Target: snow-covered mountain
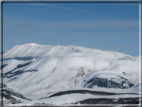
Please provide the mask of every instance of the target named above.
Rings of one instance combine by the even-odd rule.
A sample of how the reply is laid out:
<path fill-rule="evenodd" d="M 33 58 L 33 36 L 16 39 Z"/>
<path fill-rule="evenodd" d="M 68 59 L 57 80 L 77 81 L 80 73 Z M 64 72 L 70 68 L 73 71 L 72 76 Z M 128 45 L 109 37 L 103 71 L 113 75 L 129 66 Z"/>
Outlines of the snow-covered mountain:
<path fill-rule="evenodd" d="M 3 65 L 3 77 L 4 83 L 10 88 L 21 94 L 49 94 L 62 91 L 69 90 L 87 89 L 90 90 L 102 90 L 108 92 L 112 91 L 117 93 L 118 92 L 134 92 L 135 88 L 139 83 L 139 61 L 138 57 L 132 57 L 132 56 L 116 52 L 95 49 L 91 49 L 83 47 L 75 46 L 52 46 L 40 45 L 32 43 L 28 43 L 30 44 L 18 45 L 5 52 L 3 55 L 4 60 Z"/>

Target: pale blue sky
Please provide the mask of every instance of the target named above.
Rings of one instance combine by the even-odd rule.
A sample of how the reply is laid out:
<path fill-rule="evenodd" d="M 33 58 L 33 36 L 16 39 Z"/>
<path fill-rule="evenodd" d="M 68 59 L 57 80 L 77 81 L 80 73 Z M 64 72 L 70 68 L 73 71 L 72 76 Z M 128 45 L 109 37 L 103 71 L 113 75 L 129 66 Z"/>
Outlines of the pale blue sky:
<path fill-rule="evenodd" d="M 27 43 L 34 43 L 46 45 L 68 45 L 83 46 L 85 47 L 99 49 L 115 51 L 127 54 L 134 56 L 138 56 L 139 54 L 139 3 L 3 3 L 3 32 L 4 30 L 3 38 L 4 46 L 4 51 L 11 48 L 16 45 L 21 45 Z"/>

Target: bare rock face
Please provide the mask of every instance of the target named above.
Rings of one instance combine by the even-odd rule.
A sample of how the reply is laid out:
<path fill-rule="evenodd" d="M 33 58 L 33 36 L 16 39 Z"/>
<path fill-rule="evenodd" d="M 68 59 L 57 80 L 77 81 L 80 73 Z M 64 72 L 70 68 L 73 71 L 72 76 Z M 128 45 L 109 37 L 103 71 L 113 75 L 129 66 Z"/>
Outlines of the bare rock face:
<path fill-rule="evenodd" d="M 132 83 L 131 83 L 126 79 L 122 77 L 115 78 L 111 78 L 111 80 L 110 80 L 106 78 L 101 78 L 95 77 L 91 79 L 92 80 L 87 81 L 85 85 L 84 86 L 84 87 L 89 88 L 93 88 L 95 86 L 109 88 L 113 88 L 126 89 L 130 88 L 134 86 L 136 86 Z"/>

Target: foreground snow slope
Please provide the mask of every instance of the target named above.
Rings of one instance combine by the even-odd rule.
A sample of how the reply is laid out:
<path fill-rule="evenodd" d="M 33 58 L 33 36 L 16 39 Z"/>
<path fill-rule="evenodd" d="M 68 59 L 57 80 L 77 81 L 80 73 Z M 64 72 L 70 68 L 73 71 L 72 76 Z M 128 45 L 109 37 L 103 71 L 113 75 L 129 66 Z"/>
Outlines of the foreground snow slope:
<path fill-rule="evenodd" d="M 122 91 L 125 89 L 130 89 L 138 85 L 139 81 L 139 62 L 136 58 L 129 55 L 111 51 L 106 51 L 75 46 L 51 46 L 41 45 L 30 43 L 31 44 L 18 45 L 4 53 L 4 64 L 3 69 L 4 83 L 9 87 L 13 89 L 17 92 L 24 94 L 24 93 L 29 94 L 48 94 L 52 92 L 56 92 L 66 90 L 79 89 L 86 88 L 90 89 L 97 90 L 97 88 L 102 88 L 107 91 L 106 89 L 118 89 L 122 89 Z"/>
<path fill-rule="evenodd" d="M 108 95 L 110 96 L 106 95 L 99 95 L 85 94 L 76 93 L 74 94 L 69 94 L 60 96 L 54 97 L 49 98 L 40 100 L 29 101 L 24 103 L 18 104 L 21 105 L 26 105 L 24 104 L 31 105 L 35 105 L 33 104 L 38 103 L 43 104 L 41 103 L 48 104 L 54 104 L 56 105 L 69 104 L 73 103 L 87 99 L 94 98 L 115 98 L 113 99 L 123 98 L 138 97 L 138 95 L 125 94 L 121 95 Z"/>
<path fill-rule="evenodd" d="M 30 99 L 29 99 L 26 97 L 25 97 L 19 93 L 18 93 L 13 90 L 9 88 L 4 84 L 3 85 L 3 89 L 2 91 L 0 86 L 0 92 L 4 91 L 3 92 L 3 101 L 4 105 L 6 105 L 20 103 L 28 101 L 30 101 Z M 1 87 L 1 83 L 0 85 Z M 1 93 L 0 95 L 1 97 Z M 1 102 L 1 98 L 0 100 Z"/>

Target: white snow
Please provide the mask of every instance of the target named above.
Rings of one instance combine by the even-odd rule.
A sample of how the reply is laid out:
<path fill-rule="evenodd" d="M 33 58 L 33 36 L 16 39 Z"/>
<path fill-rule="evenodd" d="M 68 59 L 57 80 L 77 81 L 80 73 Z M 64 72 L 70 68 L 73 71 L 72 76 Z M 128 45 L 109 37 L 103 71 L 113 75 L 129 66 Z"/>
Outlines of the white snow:
<path fill-rule="evenodd" d="M 76 46 L 54 46 L 44 45 L 40 45 L 32 43 L 28 43 L 30 44 L 18 45 L 12 48 L 6 52 L 4 54 L 4 58 L 8 58 L 21 57 L 30 57 L 28 56 L 35 57 L 41 57 L 51 55 L 59 54 L 63 54 L 65 55 L 69 53 L 82 53 L 86 55 L 92 55 L 98 57 L 115 59 L 127 57 L 132 57 L 132 56 L 116 52 L 110 51 L 105 51 L 96 49 L 92 49 Z"/>
<path fill-rule="evenodd" d="M 18 106 L 19 105 L 31 105 L 29 104 L 34 105 L 32 104 L 38 103 L 43 104 L 41 103 L 48 104 L 53 104 L 57 105 L 68 104 L 66 103 L 70 104 L 73 103 L 87 99 L 94 98 L 116 98 L 114 99 L 123 98 L 134 97 L 138 97 L 138 95 L 127 94 L 119 95 L 99 95 L 85 94 L 74 93 L 74 94 L 61 95 L 61 96 L 52 97 L 40 100 L 29 101 L 24 103 L 19 104 L 15 104 Z"/>
<path fill-rule="evenodd" d="M 56 92 L 65 90 L 78 89 L 82 89 L 84 85 L 84 80 L 89 80 L 93 78 L 94 77 L 98 77 L 110 79 L 113 78 L 118 78 L 118 76 L 121 76 L 128 79 L 129 81 L 134 83 L 137 84 L 139 83 L 139 60 L 131 60 L 125 59 L 127 57 L 134 59 L 133 58 L 132 56 L 116 52 L 110 51 L 106 51 L 95 49 L 91 49 L 82 47 L 74 46 L 52 46 L 40 45 L 32 43 L 29 44 L 19 45 L 12 48 L 6 52 L 4 54 L 4 59 L 7 59 L 7 60 L 4 60 L 4 64 L 8 64 L 8 65 L 4 67 L 3 72 L 5 73 L 10 71 L 17 67 L 17 65 L 26 63 L 31 62 L 30 64 L 17 69 L 12 72 L 13 73 L 19 70 L 27 71 L 28 70 L 39 70 L 37 71 L 25 72 L 19 75 L 16 75 L 17 79 L 10 81 L 9 82 L 10 78 L 4 78 L 4 83 L 10 88 L 11 88 L 17 92 L 23 94 L 47 94 L 52 92 Z M 25 60 L 19 60 L 13 59 L 16 57 L 33 57 L 33 59 Z M 107 91 L 107 89 L 103 88 L 101 88 L 105 91 Z M 93 88 L 93 90 L 97 90 L 97 86 L 96 88 Z M 60 104 L 61 101 L 56 101 Z M 124 58 L 124 59 L 125 60 L 120 59 L 118 58 Z M 117 89 L 113 90 L 117 92 Z M 13 58 L 8 60 L 9 59 L 6 58 Z M 75 95 L 71 96 L 75 97 Z M 52 99 L 48 100 L 51 101 Z M 72 101 L 72 98 L 71 100 L 68 101 Z"/>

